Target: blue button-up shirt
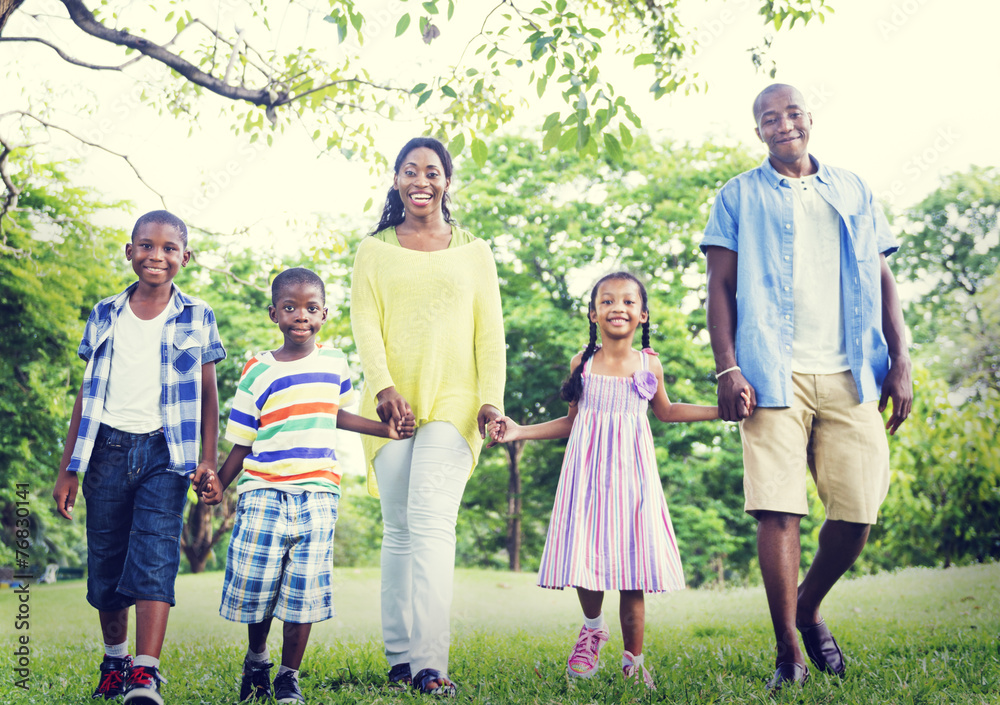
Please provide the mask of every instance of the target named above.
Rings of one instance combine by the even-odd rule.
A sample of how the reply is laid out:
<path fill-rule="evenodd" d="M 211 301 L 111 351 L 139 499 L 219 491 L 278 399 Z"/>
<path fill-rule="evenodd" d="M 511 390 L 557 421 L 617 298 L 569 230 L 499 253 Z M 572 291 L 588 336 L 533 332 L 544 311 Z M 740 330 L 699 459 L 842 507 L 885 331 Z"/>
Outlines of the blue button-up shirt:
<path fill-rule="evenodd" d="M 204 301 L 184 294 L 174 285 L 161 338 L 161 407 L 164 433 L 169 449 L 171 471 L 186 475 L 194 472 L 198 463 L 198 442 L 201 428 L 202 366 L 225 358 L 226 354 L 219 336 L 213 311 Z M 115 324 L 138 281 L 119 294 L 105 299 L 93 307 L 77 354 L 87 363 L 84 376 L 81 421 L 68 472 L 86 471 L 100 424 L 110 373 Z"/>
<path fill-rule="evenodd" d="M 795 320 L 792 275 L 794 237 L 793 200 L 790 184 L 765 158 L 760 166 L 733 178 L 723 186 L 714 203 L 700 248 L 718 246 L 737 252 L 737 319 L 735 348 L 737 364 L 756 392 L 759 407 L 788 407 L 792 399 L 792 345 Z M 884 215 L 866 182 L 850 171 L 824 165 L 811 157 L 818 170 L 815 189 L 836 211 L 840 218 L 841 245 L 840 268 L 847 354 L 861 403 L 877 399 L 889 366 L 888 347 L 882 332 L 881 266 L 880 254 L 891 254 L 897 247 Z"/>

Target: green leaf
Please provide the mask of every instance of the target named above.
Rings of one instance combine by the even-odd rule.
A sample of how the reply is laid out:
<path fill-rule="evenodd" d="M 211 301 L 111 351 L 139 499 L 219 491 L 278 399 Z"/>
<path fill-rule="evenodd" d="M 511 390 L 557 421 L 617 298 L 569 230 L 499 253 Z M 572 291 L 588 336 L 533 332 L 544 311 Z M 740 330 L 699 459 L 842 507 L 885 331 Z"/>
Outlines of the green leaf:
<path fill-rule="evenodd" d="M 364 20 L 363 15 L 359 12 L 350 12 L 351 23 L 354 27 L 356 31 L 360 31 Z"/>
<path fill-rule="evenodd" d="M 423 8 L 430 14 L 438 14 L 438 10 L 436 4 L 436 0 L 431 1 L 422 3 Z"/>
<path fill-rule="evenodd" d="M 443 94 L 453 99 L 457 99 L 457 94 L 455 90 L 448 85 L 443 85 L 440 90 Z"/>
<path fill-rule="evenodd" d="M 454 156 L 458 155 L 463 151 L 465 144 L 465 139 L 464 134 L 460 133 L 449 143 L 448 148 L 449 152 Z"/>
<path fill-rule="evenodd" d="M 483 167 L 486 163 L 488 155 L 488 150 L 484 141 L 478 138 L 477 138 L 472 141 L 471 150 L 473 158 L 479 167 Z"/>
<path fill-rule="evenodd" d="M 423 92 L 427 87 L 427 83 L 419 83 L 412 88 L 410 92 L 414 94 Z"/>
<path fill-rule="evenodd" d="M 338 20 L 337 27 L 338 25 L 338 42 L 343 43 L 346 38 L 348 30 L 348 22 L 346 17 L 341 16 Z"/>
<path fill-rule="evenodd" d="M 454 0 L 449 0 L 448 5 L 447 16 L 448 20 L 451 20 L 453 16 L 455 7 Z"/>
<path fill-rule="evenodd" d="M 547 83 L 547 77 L 542 77 L 537 81 L 536 88 L 538 97 L 541 98 L 545 91 Z"/>
<path fill-rule="evenodd" d="M 620 143 L 610 132 L 606 132 L 603 134 L 605 147 L 610 157 L 615 162 L 620 164 L 623 160 L 623 151 Z"/>
<path fill-rule="evenodd" d="M 431 96 L 433 92 L 432 90 L 426 90 L 420 97 L 417 102 L 416 107 L 418 108 L 426 102 Z"/>
<path fill-rule="evenodd" d="M 548 131 L 554 126 L 558 124 L 560 116 L 559 112 L 553 112 L 547 116 L 544 122 L 542 129 L 544 131 Z"/>
<path fill-rule="evenodd" d="M 556 7 L 557 12 L 562 13 L 565 11 L 567 5 L 566 0 L 557 0 Z"/>
<path fill-rule="evenodd" d="M 630 149 L 633 143 L 633 137 L 630 131 L 626 125 L 622 123 L 619 129 L 622 140 L 621 140 L 624 145 L 626 149 Z"/>
<path fill-rule="evenodd" d="M 409 13 L 403 15 L 397 23 L 396 27 L 395 36 L 398 37 L 402 35 L 406 30 L 410 23 L 410 17 Z"/>
<path fill-rule="evenodd" d="M 567 151 L 576 144 L 577 141 L 578 127 L 571 127 L 563 133 L 559 140 L 558 139 L 557 148 L 561 151 Z"/>
<path fill-rule="evenodd" d="M 367 212 L 372 207 L 373 203 L 373 198 L 369 197 L 364 205 L 363 210 L 365 212 Z"/>
<path fill-rule="evenodd" d="M 560 125 L 556 124 L 547 130 L 544 136 L 542 144 L 542 150 L 547 152 L 557 145 L 560 139 L 562 133 L 562 129 Z"/>
<path fill-rule="evenodd" d="M 653 64 L 655 60 L 655 55 L 651 53 L 646 53 L 644 54 L 640 54 L 636 56 L 633 62 L 633 67 L 640 67 L 638 66 Z"/>

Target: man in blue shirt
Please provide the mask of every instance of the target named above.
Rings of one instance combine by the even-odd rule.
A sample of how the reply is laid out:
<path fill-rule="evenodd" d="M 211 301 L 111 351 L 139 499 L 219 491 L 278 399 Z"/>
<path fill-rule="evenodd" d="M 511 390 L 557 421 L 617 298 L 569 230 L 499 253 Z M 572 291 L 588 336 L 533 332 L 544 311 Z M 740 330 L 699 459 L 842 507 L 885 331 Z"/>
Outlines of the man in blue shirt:
<path fill-rule="evenodd" d="M 893 411 L 885 427 L 892 435 L 909 414 L 912 401 L 911 366 L 906 347 L 904 324 L 895 282 L 884 257 L 897 249 L 884 216 L 866 183 L 852 172 L 822 164 L 807 152 L 812 119 L 801 93 L 791 85 L 773 84 L 757 95 L 753 108 L 757 135 L 770 152 L 761 165 L 730 180 L 716 198 L 701 246 L 707 257 L 709 331 L 716 363 L 720 417 L 739 422 L 744 450 L 745 510 L 758 520 L 758 555 L 776 639 L 776 673 L 766 686 L 773 691 L 790 682 L 804 682 L 810 675 L 794 629 L 800 631 L 806 654 L 819 670 L 844 675 L 844 655 L 818 612 L 822 599 L 860 555 L 889 486 L 888 446 L 881 415 L 891 398 Z M 826 512 L 817 554 L 801 584 L 797 584 L 800 559 L 800 518 L 808 512 L 804 467 L 809 467 Z M 743 418 L 740 394 L 746 385 L 751 388 L 752 414 Z"/>

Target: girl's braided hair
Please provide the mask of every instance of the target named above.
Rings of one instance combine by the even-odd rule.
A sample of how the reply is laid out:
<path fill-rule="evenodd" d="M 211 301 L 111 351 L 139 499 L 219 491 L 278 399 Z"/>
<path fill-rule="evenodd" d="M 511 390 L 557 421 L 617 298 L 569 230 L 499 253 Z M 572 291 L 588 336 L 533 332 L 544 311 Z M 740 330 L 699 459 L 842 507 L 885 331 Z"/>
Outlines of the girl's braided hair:
<path fill-rule="evenodd" d="M 591 320 L 589 328 L 589 342 L 583 353 L 580 364 L 574 369 L 563 383 L 559 394 L 563 400 L 572 403 L 576 403 L 582 395 L 582 374 L 584 366 L 597 350 L 597 324 Z M 648 313 L 648 297 L 644 285 L 633 275 L 627 272 L 614 272 L 601 277 L 594 286 L 591 293 L 588 310 L 588 319 L 590 313 L 596 310 L 596 297 L 601 284 L 610 280 L 625 280 L 635 283 L 639 290 L 642 301 L 642 311 Z M 642 346 L 644 350 L 650 348 L 649 331 L 650 327 L 648 314 L 647 319 L 642 325 Z"/>

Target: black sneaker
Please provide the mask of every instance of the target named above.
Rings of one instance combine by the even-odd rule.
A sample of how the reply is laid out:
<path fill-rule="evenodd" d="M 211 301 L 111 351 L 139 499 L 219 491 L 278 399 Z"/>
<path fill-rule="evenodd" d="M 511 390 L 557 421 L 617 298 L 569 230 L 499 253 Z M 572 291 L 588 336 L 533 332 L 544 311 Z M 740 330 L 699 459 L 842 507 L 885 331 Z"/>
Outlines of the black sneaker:
<path fill-rule="evenodd" d="M 265 700 L 271 697 L 270 672 L 273 664 L 269 662 L 252 662 L 244 659 L 240 692 L 240 702 L 252 700 Z"/>
<path fill-rule="evenodd" d="M 126 680 L 132 664 L 131 656 L 127 655 L 122 658 L 110 657 L 106 655 L 99 667 L 100 677 L 98 685 L 91 698 L 96 699 L 100 698 L 109 699 L 115 698 L 123 693 Z"/>
<path fill-rule="evenodd" d="M 160 694 L 160 683 L 165 682 L 156 667 L 148 666 L 137 666 L 133 665 L 129 673 L 126 684 L 124 702 L 133 705 L 163 705 L 163 699 Z"/>
<path fill-rule="evenodd" d="M 277 703 L 304 703 L 305 699 L 299 686 L 296 673 L 292 671 L 286 671 L 276 676 L 274 680 L 274 697 Z"/>

